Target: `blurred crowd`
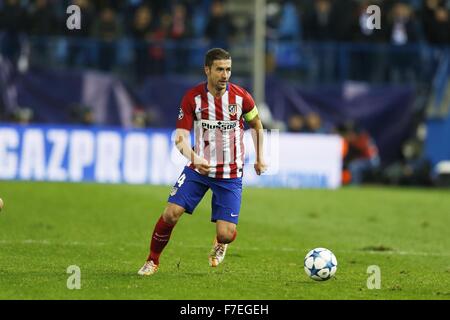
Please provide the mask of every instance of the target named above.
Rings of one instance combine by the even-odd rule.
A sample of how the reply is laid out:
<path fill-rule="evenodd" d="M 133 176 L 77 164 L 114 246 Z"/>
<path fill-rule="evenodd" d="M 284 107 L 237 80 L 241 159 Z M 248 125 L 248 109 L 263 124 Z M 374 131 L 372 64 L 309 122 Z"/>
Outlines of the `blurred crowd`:
<path fill-rule="evenodd" d="M 358 185 L 369 182 L 374 183 L 380 183 L 396 185 L 431 185 L 432 183 L 430 174 L 432 169 L 430 162 L 424 155 L 423 150 L 426 132 L 424 124 L 416 125 L 416 131 L 412 133 L 409 138 L 404 141 L 400 153 L 399 159 L 387 165 L 383 165 L 381 161 L 379 149 L 375 140 L 368 130 L 364 129 L 357 123 L 351 120 L 335 125 L 323 122 L 320 115 L 315 112 L 311 112 L 304 115 L 298 113 L 294 114 L 289 118 L 288 123 L 287 130 L 291 132 L 307 134 L 336 134 L 342 137 L 342 185 Z"/>
<path fill-rule="evenodd" d="M 232 39 L 236 32 L 235 20 L 230 9 L 236 0 L 125 0 L 119 1 L 103 0 L 0 0 L 0 29 L 9 32 L 22 32 L 32 35 L 46 35 L 75 34 L 79 36 L 109 40 L 121 37 L 131 37 L 140 39 L 157 40 L 205 37 L 225 44 Z M 266 10 L 267 16 L 268 36 L 280 39 L 300 39 L 350 41 L 381 41 L 402 44 L 422 39 L 435 44 L 450 44 L 450 22 L 449 17 L 450 1 L 444 0 L 267 0 Z M 81 30 L 67 30 L 65 22 L 67 18 L 66 9 L 71 4 L 79 5 L 83 17 Z M 381 30 L 369 30 L 365 21 L 370 17 L 366 10 L 369 5 L 378 5 L 381 10 Z"/>
<path fill-rule="evenodd" d="M 41 65 L 56 65 L 59 58 L 68 67 L 78 66 L 111 71 L 124 60 L 124 52 L 131 52 L 130 64 L 124 64 L 135 68 L 131 71 L 138 81 L 149 75 L 170 73 L 185 73 L 189 67 L 193 50 L 200 50 L 194 72 L 198 74 L 205 47 L 220 47 L 231 49 L 238 43 L 250 43 L 253 36 L 252 3 L 235 0 L 0 0 L 0 57 L 6 57 L 20 68 L 20 58 L 25 55 L 41 61 Z M 267 0 L 266 10 L 267 42 L 294 44 L 303 43 L 317 43 L 323 47 L 312 54 L 317 62 L 317 71 L 321 82 L 326 82 L 328 73 L 337 71 L 336 65 L 328 65 L 338 57 L 337 51 L 328 50 L 327 44 L 385 44 L 398 48 L 423 43 L 438 49 L 450 46 L 450 0 Z M 375 176 L 380 177 L 389 183 L 428 183 L 429 164 L 421 158 L 423 139 L 419 133 L 405 143 L 402 152 L 402 160 L 384 169 L 383 175 L 376 174 L 380 166 L 379 154 L 374 140 L 368 132 L 351 123 L 329 125 L 324 123 L 317 113 L 303 114 L 292 114 L 286 124 L 286 129 L 291 132 L 314 133 L 337 133 L 343 137 L 343 183 L 360 183 Z M 407 71 L 421 65 L 417 52 L 386 56 L 376 51 L 369 51 L 364 53 L 351 55 L 349 64 L 357 76 L 375 75 L 388 69 L 398 71 L 408 82 Z M 70 30 L 66 27 L 67 7 L 73 3 L 81 8 L 81 29 Z M 71 116 L 74 123 L 93 124 L 92 109 L 88 106 L 74 106 Z M 367 22 L 370 17 L 366 10 L 369 5 L 378 5 L 381 10 L 381 29 L 367 29 Z M 147 127 L 150 121 L 148 111 L 137 108 L 133 114 L 133 126 L 140 128 Z M 18 108 L 13 120 L 20 123 L 30 123 L 33 118 L 32 109 Z M 172 64 L 168 70 L 168 60 Z"/>
<path fill-rule="evenodd" d="M 304 115 L 297 113 L 289 117 L 287 130 L 290 132 L 312 134 L 336 134 L 342 136 L 342 161 L 343 165 L 342 180 L 342 184 L 353 184 L 358 185 L 365 181 L 369 180 L 379 169 L 380 163 L 379 151 L 374 140 L 368 131 L 362 129 L 353 121 L 349 121 L 335 125 L 324 123 L 318 113 L 314 112 L 310 112 Z"/>
<path fill-rule="evenodd" d="M 136 75 L 165 73 L 168 47 L 174 59 L 170 59 L 173 64 L 171 71 L 183 73 L 189 64 L 187 50 L 198 46 L 195 41 L 204 41 L 211 47 L 232 47 L 237 41 L 248 42 L 252 37 L 252 8 L 247 2 L 246 15 L 239 9 L 238 0 L 126 0 L 120 1 L 100 0 L 0 0 L 0 30 L 1 52 L 15 62 L 23 51 L 23 36 L 32 38 L 62 36 L 71 40 L 61 46 L 50 49 L 46 42 L 38 41 L 32 48 L 42 57 L 50 50 L 61 52 L 67 64 L 96 67 L 102 70 L 110 70 L 122 60 L 120 41 L 127 40 L 132 42 L 131 46 Z M 279 41 L 324 41 L 386 43 L 401 46 L 422 41 L 438 46 L 450 44 L 450 20 L 449 15 L 450 1 L 445 0 L 267 0 L 266 10 L 267 22 L 267 39 Z M 82 14 L 80 31 L 66 29 L 67 7 L 72 4 L 79 6 Z M 368 30 L 366 22 L 370 18 L 366 11 L 367 6 L 377 4 L 381 9 L 381 30 Z M 361 68 L 357 64 L 363 64 L 366 57 L 362 56 L 360 61 L 352 61 L 355 68 Z M 401 57 L 399 63 L 407 64 L 411 62 Z"/>

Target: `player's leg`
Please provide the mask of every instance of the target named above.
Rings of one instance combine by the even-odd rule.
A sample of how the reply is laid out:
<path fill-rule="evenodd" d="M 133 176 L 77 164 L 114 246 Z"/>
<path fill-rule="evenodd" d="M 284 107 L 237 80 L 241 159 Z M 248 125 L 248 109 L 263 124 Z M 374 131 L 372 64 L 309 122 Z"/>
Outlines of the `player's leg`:
<path fill-rule="evenodd" d="M 158 269 L 159 265 L 159 258 L 162 252 L 168 243 L 173 229 L 179 219 L 185 211 L 185 208 L 173 203 L 168 203 L 163 213 L 160 217 L 155 226 L 152 234 L 150 248 L 150 253 L 144 265 L 138 272 L 139 275 L 151 275 L 155 273 Z"/>
<path fill-rule="evenodd" d="M 237 228 L 238 218 L 240 210 L 242 190 L 242 180 L 240 179 L 223 179 L 213 182 L 211 188 L 213 192 L 212 205 L 212 221 L 216 223 L 216 236 L 214 240 L 212 248 L 209 255 L 209 262 L 210 266 L 215 267 L 219 265 L 224 260 L 228 244 L 235 240 L 237 233 Z"/>
<path fill-rule="evenodd" d="M 168 199 L 168 203 L 163 213 L 155 225 L 152 235 L 150 247 L 150 253 L 144 266 L 139 270 L 138 274 L 143 275 L 150 275 L 156 272 L 158 268 L 160 255 L 168 243 L 173 229 L 184 212 L 192 213 L 197 205 L 201 200 L 209 187 L 203 182 L 199 174 L 190 168 L 186 167 L 173 187 Z"/>
<path fill-rule="evenodd" d="M 152 260 L 158 265 L 159 263 L 159 257 L 161 253 L 169 241 L 172 231 L 176 224 L 179 219 L 185 211 L 185 208 L 176 204 L 169 202 L 166 207 L 162 215 L 159 219 L 155 226 L 152 236 L 151 245 L 151 250 L 149 255 L 147 261 Z"/>
<path fill-rule="evenodd" d="M 219 243 L 228 244 L 234 241 L 237 235 L 237 231 L 236 224 L 232 222 L 221 220 L 217 220 L 216 223 L 216 236 L 217 240 Z"/>
<path fill-rule="evenodd" d="M 209 255 L 209 265 L 213 267 L 218 266 L 224 260 L 228 246 L 228 244 L 234 241 L 236 237 L 237 233 L 236 224 L 231 222 L 220 220 L 216 220 L 216 236 L 214 239 L 212 248 Z"/>

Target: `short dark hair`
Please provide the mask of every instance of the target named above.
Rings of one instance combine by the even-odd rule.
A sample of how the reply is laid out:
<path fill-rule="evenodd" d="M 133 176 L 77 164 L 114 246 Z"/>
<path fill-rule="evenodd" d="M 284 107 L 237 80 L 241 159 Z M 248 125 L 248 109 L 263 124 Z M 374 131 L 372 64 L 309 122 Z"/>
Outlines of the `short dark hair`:
<path fill-rule="evenodd" d="M 205 66 L 211 67 L 215 59 L 216 60 L 226 60 L 231 59 L 231 57 L 230 53 L 225 50 L 221 48 L 212 48 L 206 53 L 205 58 Z"/>

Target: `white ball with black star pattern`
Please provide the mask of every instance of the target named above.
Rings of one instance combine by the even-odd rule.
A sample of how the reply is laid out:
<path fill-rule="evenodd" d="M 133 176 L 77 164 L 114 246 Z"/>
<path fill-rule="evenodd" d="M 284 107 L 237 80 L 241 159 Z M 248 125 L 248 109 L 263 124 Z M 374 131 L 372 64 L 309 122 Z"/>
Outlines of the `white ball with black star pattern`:
<path fill-rule="evenodd" d="M 334 276 L 336 272 L 337 268 L 337 260 L 334 254 L 329 250 L 325 248 L 316 248 L 310 251 L 309 251 L 304 260 L 304 269 L 307 275 L 311 278 L 317 281 L 322 281 L 327 280 Z"/>

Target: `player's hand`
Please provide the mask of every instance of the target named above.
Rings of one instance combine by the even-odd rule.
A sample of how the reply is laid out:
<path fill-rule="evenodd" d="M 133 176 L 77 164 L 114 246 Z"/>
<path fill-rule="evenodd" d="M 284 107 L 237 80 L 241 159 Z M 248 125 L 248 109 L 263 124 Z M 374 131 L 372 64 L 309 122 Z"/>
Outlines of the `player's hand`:
<path fill-rule="evenodd" d="M 267 166 L 264 161 L 258 161 L 254 164 L 254 168 L 257 175 L 261 175 L 263 173 L 267 170 Z"/>
<path fill-rule="evenodd" d="M 195 168 L 202 174 L 204 175 L 208 175 L 210 171 L 210 166 L 207 160 L 205 159 L 201 159 L 198 163 L 194 163 Z"/>

